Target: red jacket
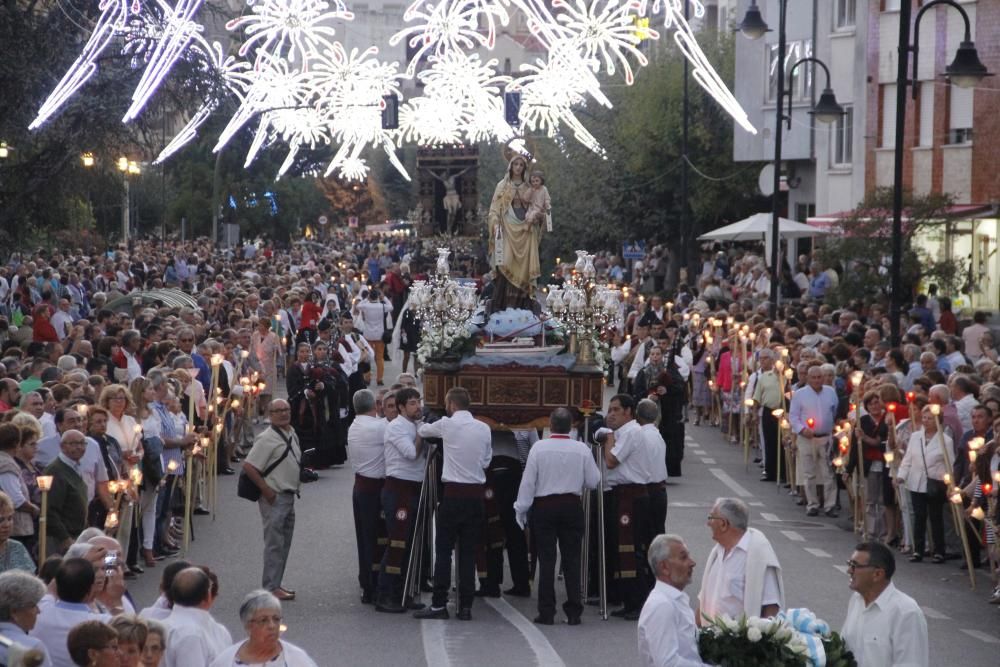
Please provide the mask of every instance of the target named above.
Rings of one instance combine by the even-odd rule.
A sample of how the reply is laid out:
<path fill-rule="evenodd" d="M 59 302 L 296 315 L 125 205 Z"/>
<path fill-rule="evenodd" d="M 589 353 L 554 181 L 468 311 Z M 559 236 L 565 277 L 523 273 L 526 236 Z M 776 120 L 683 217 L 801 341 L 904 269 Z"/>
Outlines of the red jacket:
<path fill-rule="evenodd" d="M 299 329 L 315 329 L 322 312 L 320 306 L 311 301 L 307 301 L 302 304 Z"/>

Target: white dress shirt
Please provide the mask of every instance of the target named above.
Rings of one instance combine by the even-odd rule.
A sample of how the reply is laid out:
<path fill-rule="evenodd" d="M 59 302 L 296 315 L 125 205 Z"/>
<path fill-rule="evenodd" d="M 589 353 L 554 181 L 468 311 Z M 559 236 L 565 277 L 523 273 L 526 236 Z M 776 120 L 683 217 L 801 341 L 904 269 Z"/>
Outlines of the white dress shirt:
<path fill-rule="evenodd" d="M 112 618 L 107 614 L 96 613 L 85 604 L 57 601 L 52 604 L 42 607 L 35 625 L 31 632 L 31 636 L 36 637 L 44 644 L 48 652 L 53 667 L 74 667 L 74 663 L 69 654 L 67 644 L 67 639 L 70 629 L 82 622 L 92 620 L 107 622 Z"/>
<path fill-rule="evenodd" d="M 640 426 L 640 432 L 641 444 L 639 453 L 643 462 L 641 468 L 646 474 L 645 483 L 659 483 L 667 480 L 666 453 L 666 444 L 656 425 L 651 423 Z"/>
<path fill-rule="evenodd" d="M 548 438 L 538 441 L 530 448 L 514 508 L 521 524 L 536 497 L 571 493 L 580 496 L 584 487 L 595 489 L 600 481 L 600 474 L 589 447 L 584 443 L 560 434 L 554 434 Z"/>
<path fill-rule="evenodd" d="M 835 390 L 831 387 L 823 385 L 818 393 L 809 386 L 804 386 L 793 393 L 789 409 L 789 419 L 793 433 L 799 434 L 803 429 L 808 428 L 808 420 L 813 419 L 813 425 L 811 429 L 814 433 L 827 436 L 832 433 L 835 425 L 835 416 L 839 401 Z"/>
<path fill-rule="evenodd" d="M 443 456 L 442 481 L 465 484 L 486 484 L 485 469 L 489 466 L 492 456 L 491 431 L 488 425 L 475 419 L 468 410 L 459 410 L 449 417 L 444 417 L 433 423 L 420 425 L 418 432 L 422 438 L 441 438 L 443 442 Z"/>
<path fill-rule="evenodd" d="M 890 582 L 885 590 L 866 608 L 863 597 L 855 591 L 850 598 L 846 619 L 841 633 L 848 647 L 853 653 L 859 667 L 925 667 L 929 664 L 928 655 L 928 631 L 925 617 L 917 603 L 909 596 L 901 592 Z"/>
<path fill-rule="evenodd" d="M 43 439 L 58 435 L 58 430 L 55 423 L 54 416 L 52 413 L 44 412 L 39 421 L 42 427 L 42 439 Z"/>
<path fill-rule="evenodd" d="M 697 629 L 693 612 L 688 595 L 673 586 L 658 580 L 643 606 L 638 623 L 638 646 L 641 667 L 707 667 L 700 659 L 697 647 Z"/>
<path fill-rule="evenodd" d="M 706 571 L 701 602 L 701 612 L 711 618 L 723 614 L 738 620 L 744 613 L 744 601 L 746 586 L 746 567 L 751 534 L 747 532 L 728 554 L 723 554 L 720 566 Z M 767 568 L 764 577 L 761 607 L 780 604 L 780 589 L 774 568 Z M 716 545 L 716 549 L 722 549 L 721 545 Z"/>
<path fill-rule="evenodd" d="M 612 455 L 618 460 L 618 464 L 615 468 L 608 470 L 605 478 L 608 489 L 625 484 L 645 484 L 648 474 L 644 467 L 646 460 L 642 451 L 645 443 L 638 422 L 632 419 L 614 432 L 615 443 L 611 451 Z"/>
<path fill-rule="evenodd" d="M 969 394 L 954 403 L 956 408 L 957 415 L 964 431 L 972 430 L 972 410 L 980 404 L 973 395 Z"/>
<path fill-rule="evenodd" d="M 152 605 L 141 610 L 139 613 L 140 618 L 162 621 L 170 615 L 172 609 L 165 596 L 162 593 Z"/>
<path fill-rule="evenodd" d="M 108 470 L 101 453 L 99 444 L 92 438 L 88 436 L 86 440 L 86 450 L 79 462 L 79 471 L 87 487 L 88 497 L 88 502 L 94 500 L 97 484 L 109 482 Z"/>
<path fill-rule="evenodd" d="M 234 642 L 228 630 L 212 618 L 209 612 L 198 608 L 175 606 L 167 618 L 163 622 L 167 629 L 163 667 L 191 667 L 195 665 L 210 665 L 215 658 Z"/>
<path fill-rule="evenodd" d="M 417 433 L 417 424 L 400 415 L 386 426 L 384 437 L 384 459 L 386 476 L 404 480 L 420 482 L 424 480 L 426 460 L 426 448 L 418 455 L 415 444 Z"/>
<path fill-rule="evenodd" d="M 384 455 L 385 449 L 385 430 L 388 423 L 383 419 L 367 415 L 358 415 L 349 428 L 347 442 L 348 454 L 354 473 L 368 478 L 381 479 L 386 476 L 386 468 Z"/>
<path fill-rule="evenodd" d="M 283 640 L 278 640 L 282 651 L 276 658 L 265 664 L 283 667 L 317 667 L 315 661 L 302 649 Z M 248 664 L 236 659 L 237 653 L 246 642 L 245 640 L 236 643 L 226 649 L 211 663 L 211 667 L 241 667 Z"/>
<path fill-rule="evenodd" d="M 73 319 L 71 314 L 61 310 L 57 310 L 51 318 L 50 322 L 57 334 L 58 339 L 62 341 L 66 338 L 73 325 Z"/>

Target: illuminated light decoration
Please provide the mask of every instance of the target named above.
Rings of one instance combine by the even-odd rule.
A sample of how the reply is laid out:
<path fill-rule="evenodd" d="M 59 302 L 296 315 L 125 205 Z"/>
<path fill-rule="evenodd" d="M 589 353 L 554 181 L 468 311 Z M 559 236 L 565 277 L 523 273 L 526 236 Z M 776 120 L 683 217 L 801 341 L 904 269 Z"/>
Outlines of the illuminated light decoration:
<path fill-rule="evenodd" d="M 242 30 L 250 37 L 239 48 L 239 56 L 245 56 L 253 47 L 274 57 L 286 57 L 291 63 L 308 61 L 311 55 L 333 45 L 330 39 L 335 35 L 335 29 L 323 23 L 336 19 L 353 20 L 354 16 L 340 0 L 335 0 L 334 9 L 329 10 L 330 4 L 324 0 L 264 0 L 258 3 L 248 2 L 252 7 L 251 13 L 232 20 L 226 23 L 226 29 L 231 31 Z"/>
<path fill-rule="evenodd" d="M 616 0 L 592 0 L 589 6 L 582 0 L 575 0 L 571 3 L 564 0 L 553 0 L 552 6 L 562 10 L 555 19 L 571 34 L 570 41 L 579 42 L 584 60 L 601 59 L 605 70 L 610 76 L 616 73 L 616 61 L 623 71 L 627 85 L 634 84 L 634 73 L 627 57 L 632 55 L 641 66 L 648 65 L 648 59 L 635 47 L 641 40 L 636 34 L 632 9 L 638 9 L 638 2 L 629 2 L 619 5 Z M 658 39 L 660 34 L 648 28 L 649 38 Z"/>
<path fill-rule="evenodd" d="M 674 39 L 681 51 L 693 66 L 692 73 L 695 79 L 742 128 L 752 134 L 757 134 L 756 128 L 751 123 L 746 112 L 719 76 L 701 48 L 688 21 L 684 18 L 683 5 L 685 1 L 692 2 L 696 16 L 703 16 L 704 8 L 698 0 L 656 0 L 653 6 L 654 13 L 662 7 L 665 29 L 674 29 Z"/>
<path fill-rule="evenodd" d="M 461 52 L 465 49 L 474 49 L 477 45 L 492 50 L 495 45 L 496 21 L 505 27 L 509 22 L 509 13 L 500 3 L 487 0 L 443 0 L 436 5 L 417 0 L 404 11 L 404 21 L 421 21 L 399 31 L 390 37 L 389 44 L 394 46 L 406 38 L 410 48 L 419 47 L 413 54 L 407 69 L 407 76 L 413 77 L 422 59 L 431 55 L 441 56 L 449 52 Z M 486 20 L 485 34 L 479 29 L 480 17 Z"/>
<path fill-rule="evenodd" d="M 164 26 L 156 47 L 150 57 L 139 83 L 133 92 L 132 101 L 122 120 L 128 122 L 137 118 L 142 109 L 195 37 L 203 31 L 203 26 L 193 21 L 193 17 L 202 4 L 203 0 L 178 0 L 177 5 L 172 9 L 161 0 L 157 1 L 164 13 Z"/>
<path fill-rule="evenodd" d="M 129 0 L 105 0 L 98 6 L 101 12 L 94 29 L 80 54 L 42 105 L 35 118 L 28 127 L 32 130 L 39 128 L 75 94 L 93 75 L 97 69 L 96 61 L 116 36 L 121 33 L 128 19 L 129 13 Z"/>
<path fill-rule="evenodd" d="M 478 55 L 451 51 L 438 56 L 429 56 L 428 61 L 430 67 L 416 75 L 423 85 L 423 96 L 407 101 L 400 109 L 400 133 L 404 141 L 410 141 L 426 145 L 441 145 L 465 142 L 474 143 L 496 139 L 505 143 L 514 137 L 514 132 L 504 119 L 503 89 L 512 83 L 511 77 L 495 73 L 499 60 L 492 59 L 484 63 Z"/>

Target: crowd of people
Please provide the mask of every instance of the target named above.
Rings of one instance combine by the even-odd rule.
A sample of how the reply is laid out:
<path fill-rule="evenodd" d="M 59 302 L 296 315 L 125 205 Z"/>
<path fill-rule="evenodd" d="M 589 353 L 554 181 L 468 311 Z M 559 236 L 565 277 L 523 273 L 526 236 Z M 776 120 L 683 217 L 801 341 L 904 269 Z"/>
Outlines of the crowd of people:
<path fill-rule="evenodd" d="M 554 623 L 556 553 L 566 587 L 565 619 L 575 626 L 605 577 L 614 615 L 640 622 L 645 605 L 679 600 L 659 582 L 680 582 L 688 559 L 681 538 L 665 536 L 666 480 L 683 474 L 685 424 L 714 426 L 761 465 L 761 481 L 785 485 L 808 517 L 848 515 L 868 546 L 853 560 L 877 559 L 886 584 L 893 574 L 882 547 L 940 564 L 961 553 L 965 567 L 996 569 L 997 492 L 1000 478 L 994 419 L 1000 417 L 1000 366 L 984 312 L 963 325 L 944 296 L 919 295 L 904 316 L 904 339 L 893 346 L 883 303 L 859 303 L 836 308 L 823 301 L 839 275 L 804 256 L 788 281 L 798 286 L 772 318 L 763 299 L 771 287 L 760 257 L 740 251 L 706 255 L 702 273 L 667 294 L 663 248 L 632 267 L 604 252 L 594 262 L 600 278 L 623 286 L 621 327 L 607 331 L 609 378 L 618 391 L 598 418 L 585 424 L 571 409 L 553 412 L 547 439 L 535 431 L 491 432 L 472 417 L 468 392 L 449 391 L 446 417 L 428 416 L 419 393 L 419 321 L 407 305 L 408 289 L 429 266 L 418 242 L 394 237 L 342 241 L 321 251 L 250 244 L 218 254 L 207 243 L 137 244 L 100 253 L 66 251 L 14 258 L 0 270 L 0 564 L 17 599 L 0 626 L 67 664 L 99 664 L 100 651 L 129 645 L 141 664 L 189 665 L 196 649 L 207 664 L 241 664 L 279 650 L 290 664 L 311 664 L 293 645 L 279 645 L 280 605 L 296 598 L 282 580 L 294 529 L 295 500 L 314 469 L 351 463 L 361 599 L 383 613 L 415 611 L 420 618 L 446 618 L 451 554 L 458 548 L 458 619 L 469 619 L 475 596 L 529 596 L 538 573 L 538 624 Z M 162 565 L 198 534 L 196 517 L 214 512 L 217 478 L 239 472 L 241 493 L 260 507 L 265 549 L 261 589 L 249 595 L 240 615 L 250 639 L 233 645 L 224 629 L 205 620 L 216 593 L 211 571 Z M 747 526 L 733 503 L 720 501 L 708 520 L 722 552 L 709 557 L 701 610 L 771 614 L 784 603 L 779 566 L 763 536 Z M 423 488 L 432 467 L 441 482 L 435 545 L 414 538 Z M 137 619 L 124 582 L 158 566 L 164 569 L 161 599 Z M 731 552 L 739 547 L 755 556 L 734 570 L 761 584 L 755 595 L 724 602 Z M 598 465 L 605 467 L 605 545 L 597 544 L 596 511 L 585 512 L 581 494 L 599 484 Z M 37 602 L 57 623 L 49 636 L 32 630 Z M 385 356 L 400 353 L 404 374 L 387 383 Z M 421 589 L 435 593 L 426 609 L 410 595 Z M 503 590 L 505 553 L 512 582 Z M 556 283 L 571 268 L 556 266 Z M 479 284 L 490 295 L 489 274 Z"/>
<path fill-rule="evenodd" d="M 279 640 L 280 607 L 295 594 L 281 587 L 284 564 L 281 545 L 290 543 L 294 514 L 293 495 L 301 481 L 316 479 L 310 470 L 344 463 L 353 392 L 372 381 L 382 386 L 387 343 L 416 363 L 419 323 L 403 308 L 413 266 L 421 265 L 420 246 L 402 237 L 352 239 L 320 252 L 303 245 L 281 250 L 259 242 L 216 254 L 208 243 L 139 244 L 100 252 L 71 251 L 12 257 L 0 270 L 0 567 L 6 588 L 0 593 L 3 633 L 42 653 L 45 664 L 116 665 L 121 653 L 123 665 L 244 665 L 281 655 L 289 666 L 314 664 L 300 649 Z M 214 574 L 172 562 L 165 568 L 161 599 L 140 614 L 124 583 L 173 558 L 197 535 L 197 517 L 214 513 L 217 480 L 245 458 L 251 484 L 260 482 L 266 550 L 262 589 L 249 595 L 240 614 L 250 639 L 234 644 L 223 627 L 206 619 L 218 587 Z M 294 466 L 267 468 L 268 437 L 294 437 Z M 274 395 L 284 380 L 288 400 Z"/>

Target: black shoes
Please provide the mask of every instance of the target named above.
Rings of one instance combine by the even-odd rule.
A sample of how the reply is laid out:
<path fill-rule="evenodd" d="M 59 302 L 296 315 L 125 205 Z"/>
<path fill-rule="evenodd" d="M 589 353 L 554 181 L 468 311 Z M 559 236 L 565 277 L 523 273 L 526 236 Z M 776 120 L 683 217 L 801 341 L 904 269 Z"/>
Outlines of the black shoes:
<path fill-rule="evenodd" d="M 375 596 L 373 592 L 369 591 L 363 591 L 361 598 L 361 604 L 375 604 Z"/>
<path fill-rule="evenodd" d="M 495 589 L 491 589 L 479 588 L 475 593 L 475 597 L 484 597 L 499 598 L 501 597 L 501 593 L 499 588 Z"/>
<path fill-rule="evenodd" d="M 211 514 L 210 510 L 202 508 L 196 508 L 193 510 L 193 514 L 199 516 L 204 516 L 209 515 Z"/>
<path fill-rule="evenodd" d="M 581 618 L 578 616 L 572 616 L 567 618 L 567 624 L 571 626 L 581 625 Z"/>
<path fill-rule="evenodd" d="M 448 620 L 450 616 L 446 607 L 436 609 L 432 607 L 428 607 L 413 614 L 413 617 L 419 619 L 433 619 Z"/>
<path fill-rule="evenodd" d="M 375 602 L 375 611 L 383 613 L 400 614 L 405 613 L 406 609 L 401 605 L 395 602 L 387 601 Z"/>
<path fill-rule="evenodd" d="M 554 617 L 539 615 L 534 618 L 534 623 L 541 625 L 554 625 Z"/>
<path fill-rule="evenodd" d="M 519 588 L 515 586 L 510 588 L 503 591 L 503 594 L 511 596 L 528 598 L 531 594 L 530 588 Z"/>
<path fill-rule="evenodd" d="M 463 621 L 471 621 L 471 608 L 461 608 L 456 614 L 456 619 Z"/>
<path fill-rule="evenodd" d="M 418 601 L 410 597 L 405 603 L 405 608 L 408 610 L 423 610 L 426 606 L 425 604 Z"/>
<path fill-rule="evenodd" d="M 638 620 L 641 610 L 639 609 L 629 609 L 625 607 L 609 613 L 611 616 L 626 620 Z"/>
<path fill-rule="evenodd" d="M 834 508 L 831 508 L 825 512 L 825 516 L 833 518 L 837 518 L 839 515 L 838 511 Z"/>
<path fill-rule="evenodd" d="M 806 516 L 813 517 L 818 516 L 819 513 L 817 508 L 809 508 L 806 512 Z"/>

